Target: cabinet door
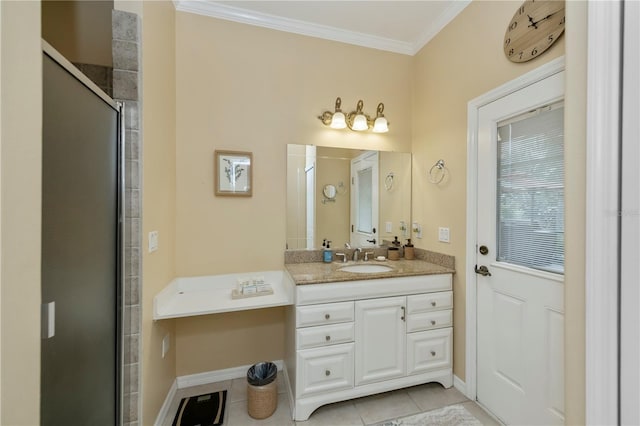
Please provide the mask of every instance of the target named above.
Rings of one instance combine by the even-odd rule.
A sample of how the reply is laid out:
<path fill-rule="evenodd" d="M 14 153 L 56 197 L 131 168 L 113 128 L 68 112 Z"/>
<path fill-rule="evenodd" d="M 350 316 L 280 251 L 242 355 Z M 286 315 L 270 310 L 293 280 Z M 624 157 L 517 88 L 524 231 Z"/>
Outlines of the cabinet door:
<path fill-rule="evenodd" d="M 443 329 L 408 334 L 407 341 L 408 374 L 418 374 L 434 370 L 452 367 L 452 327 Z"/>
<path fill-rule="evenodd" d="M 353 343 L 345 344 L 313 349 L 301 350 L 297 352 L 298 363 L 297 382 L 296 386 L 298 398 L 314 394 L 345 389 L 353 388 Z"/>
<path fill-rule="evenodd" d="M 356 345 L 355 382 L 356 386 L 404 376 L 405 372 L 405 309 L 406 297 L 385 298 L 357 301 L 355 305 L 355 333 Z"/>

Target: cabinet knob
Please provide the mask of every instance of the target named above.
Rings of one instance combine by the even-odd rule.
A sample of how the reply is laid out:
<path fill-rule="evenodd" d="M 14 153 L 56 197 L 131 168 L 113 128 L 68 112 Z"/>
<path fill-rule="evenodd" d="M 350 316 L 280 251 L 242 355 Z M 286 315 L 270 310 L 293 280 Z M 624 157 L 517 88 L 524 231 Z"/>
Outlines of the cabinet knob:
<path fill-rule="evenodd" d="M 330 370 L 325 370 L 325 374 L 326 376 L 330 376 L 331 373 Z"/>
<path fill-rule="evenodd" d="M 325 319 L 328 320 L 330 319 L 330 314 L 325 314 Z"/>
<path fill-rule="evenodd" d="M 436 325 L 436 321 L 435 320 L 431 320 L 431 325 Z"/>
<path fill-rule="evenodd" d="M 432 351 L 430 352 L 432 356 L 436 356 L 436 352 L 434 351 Z"/>
<path fill-rule="evenodd" d="M 434 307 L 436 306 L 436 301 L 431 301 L 431 306 Z"/>
<path fill-rule="evenodd" d="M 330 335 L 328 335 L 325 337 L 326 341 L 330 341 L 331 338 Z"/>

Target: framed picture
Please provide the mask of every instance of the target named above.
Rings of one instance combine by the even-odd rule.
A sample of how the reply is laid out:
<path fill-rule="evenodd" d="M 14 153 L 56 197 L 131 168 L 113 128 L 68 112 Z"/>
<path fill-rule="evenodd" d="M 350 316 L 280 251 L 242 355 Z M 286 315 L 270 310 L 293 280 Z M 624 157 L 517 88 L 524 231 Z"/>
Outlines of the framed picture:
<path fill-rule="evenodd" d="M 215 196 L 241 196 L 248 197 L 252 196 L 252 153 L 245 152 L 216 150 L 214 154 Z"/>

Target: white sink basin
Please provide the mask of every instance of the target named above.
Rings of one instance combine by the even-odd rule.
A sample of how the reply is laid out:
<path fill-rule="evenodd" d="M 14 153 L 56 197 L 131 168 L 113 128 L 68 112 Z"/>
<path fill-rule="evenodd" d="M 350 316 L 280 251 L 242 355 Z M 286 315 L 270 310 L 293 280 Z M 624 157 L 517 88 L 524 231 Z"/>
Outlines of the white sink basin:
<path fill-rule="evenodd" d="M 361 264 L 359 265 L 352 265 L 339 268 L 339 271 L 355 273 L 377 273 L 388 272 L 393 270 L 393 268 L 384 265 L 366 264 Z"/>

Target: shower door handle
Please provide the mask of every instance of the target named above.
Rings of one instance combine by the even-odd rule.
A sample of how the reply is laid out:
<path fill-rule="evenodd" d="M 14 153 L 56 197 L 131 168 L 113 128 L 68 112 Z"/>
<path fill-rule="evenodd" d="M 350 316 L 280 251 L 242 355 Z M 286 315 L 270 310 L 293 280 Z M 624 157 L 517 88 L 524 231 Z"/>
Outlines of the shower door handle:
<path fill-rule="evenodd" d="M 53 302 L 45 303 L 41 305 L 41 335 L 42 339 L 47 339 L 51 338 L 55 336 L 55 301 Z"/>

